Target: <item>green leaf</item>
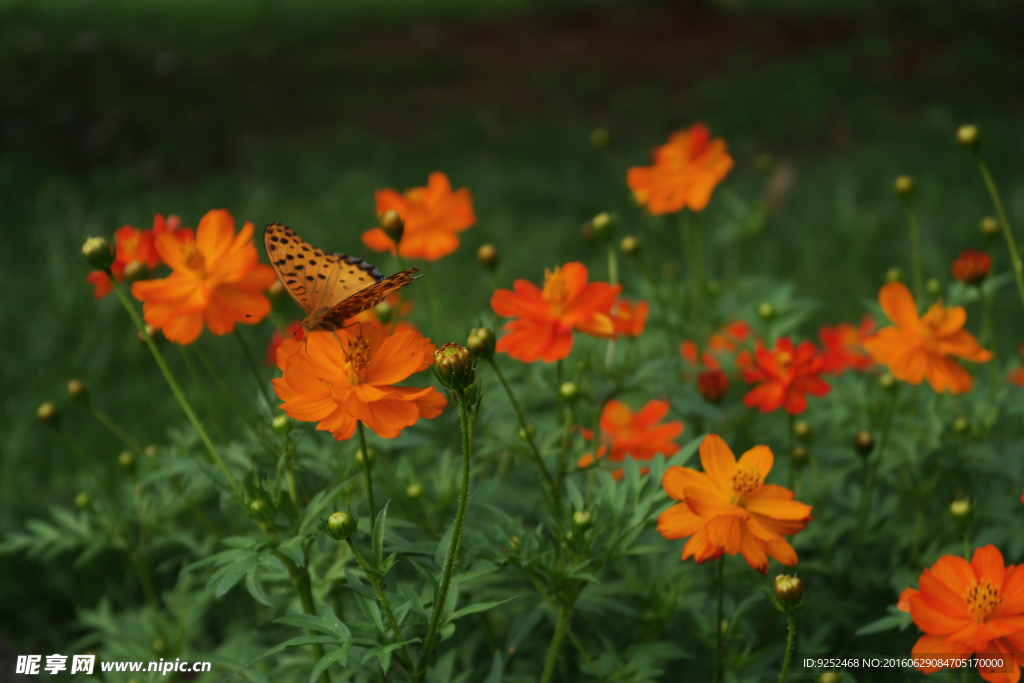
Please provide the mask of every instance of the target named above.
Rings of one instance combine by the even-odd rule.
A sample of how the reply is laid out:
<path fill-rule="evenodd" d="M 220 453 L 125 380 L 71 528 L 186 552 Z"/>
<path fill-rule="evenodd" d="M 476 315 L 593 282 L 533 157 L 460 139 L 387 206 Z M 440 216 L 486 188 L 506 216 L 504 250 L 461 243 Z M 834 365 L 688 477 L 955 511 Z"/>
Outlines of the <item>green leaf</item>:
<path fill-rule="evenodd" d="M 347 665 L 348 650 L 352 647 L 352 643 L 347 643 L 322 657 L 317 663 L 312 671 L 309 679 L 309 683 L 315 683 L 322 673 L 329 668 L 332 664 L 337 663 L 344 667 Z"/>
<path fill-rule="evenodd" d="M 372 548 L 374 563 L 374 570 L 383 575 L 382 571 L 384 558 L 383 553 L 383 544 L 387 513 L 388 506 L 390 502 L 389 500 L 378 514 L 376 520 L 373 530 L 372 537 Z"/>
<path fill-rule="evenodd" d="M 304 636 L 288 640 L 266 651 L 254 658 L 225 680 L 225 682 L 237 675 L 255 663 L 269 656 L 293 647 L 312 644 L 318 644 L 335 643 L 336 639 L 330 636 Z"/>
<path fill-rule="evenodd" d="M 700 435 L 690 441 L 667 461 L 670 466 L 683 466 L 688 462 L 699 449 L 705 435 Z"/>
<path fill-rule="evenodd" d="M 857 630 L 854 635 L 859 636 L 867 635 L 905 626 L 905 622 L 911 621 L 911 615 L 902 613 L 897 615 L 890 615 L 877 620 Z"/>
<path fill-rule="evenodd" d="M 297 527 L 298 536 L 304 534 L 307 528 L 327 506 L 331 504 L 334 500 L 350 482 L 352 477 L 326 492 L 322 491 L 315 496 L 307 506 Z"/>
<path fill-rule="evenodd" d="M 298 565 L 304 565 L 306 560 L 302 544 L 304 539 L 300 536 L 295 536 L 277 546 L 277 551 L 283 554 Z"/>
<path fill-rule="evenodd" d="M 211 576 L 211 582 L 216 581 L 216 597 L 221 597 L 237 583 L 252 568 L 257 567 L 261 559 L 259 556 L 253 556 L 243 561 L 227 567 Z"/>
<path fill-rule="evenodd" d="M 251 567 L 246 574 L 246 587 L 254 599 L 263 604 L 269 607 L 273 607 L 272 603 L 270 602 L 256 573 L 258 567 Z"/>
<path fill-rule="evenodd" d="M 494 602 L 478 603 L 463 608 L 455 612 L 449 617 L 448 621 L 454 621 L 460 618 L 471 614 L 483 612 L 514 599 L 513 597 L 503 600 Z"/>
<path fill-rule="evenodd" d="M 336 618 L 321 617 L 304 614 L 292 614 L 276 619 L 275 622 L 318 631 L 335 635 L 342 641 L 346 641 L 351 639 L 351 633 L 347 627 Z"/>
<path fill-rule="evenodd" d="M 385 628 L 381 614 L 375 602 L 356 592 L 356 598 L 359 605 L 364 614 L 373 621 L 380 634 L 385 634 Z"/>
<path fill-rule="evenodd" d="M 454 521 L 447 529 L 437 545 L 434 555 L 434 561 L 435 565 L 439 570 L 443 568 L 449 546 L 451 541 L 454 528 Z"/>

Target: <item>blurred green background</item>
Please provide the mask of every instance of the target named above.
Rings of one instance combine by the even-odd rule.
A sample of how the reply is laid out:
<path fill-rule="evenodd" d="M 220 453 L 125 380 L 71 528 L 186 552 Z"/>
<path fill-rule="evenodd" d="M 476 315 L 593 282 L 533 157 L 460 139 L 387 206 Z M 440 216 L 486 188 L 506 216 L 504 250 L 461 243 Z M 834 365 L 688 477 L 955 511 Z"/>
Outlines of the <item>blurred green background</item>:
<path fill-rule="evenodd" d="M 436 265 L 449 339 L 460 339 L 485 311 L 491 287 L 472 256 L 479 243 L 494 242 L 501 251 L 500 280 L 539 279 L 542 268 L 573 259 L 591 261 L 596 277 L 605 277 L 599 249 L 580 237 L 580 224 L 602 209 L 617 212 L 623 232 L 668 245 L 645 254 L 656 273 L 678 256 L 675 225 L 641 216 L 629 199 L 623 175 L 673 130 L 703 120 L 728 143 L 737 165 L 708 208 L 709 271 L 724 277 L 716 232 L 735 224 L 766 184 L 754 161 L 766 152 L 776 159 L 775 210 L 764 232 L 742 253 L 741 271 L 794 280 L 798 293 L 820 301 L 815 323 L 858 319 L 892 265 L 909 269 L 907 230 L 892 180 L 904 172 L 917 179 L 926 276 L 948 280 L 949 264 L 961 248 L 983 246 L 976 224 L 992 210 L 976 170 L 953 140 L 957 125 L 973 121 L 983 129 L 984 151 L 1018 229 L 1024 222 L 1024 46 L 1019 33 L 1024 7 L 1020 2 L 824 2 L 820 0 L 687 2 L 493 2 L 402 0 L 224 2 L 0 0 L 0 250 L 2 413 L 0 417 L 0 534 L 15 530 L 56 503 L 69 508 L 83 481 L 64 446 L 32 418 L 39 402 L 58 400 L 64 426 L 114 469 L 121 444 L 64 395 L 72 376 L 87 381 L 93 401 L 144 443 L 157 442 L 183 418 L 114 297 L 94 302 L 79 249 L 86 235 L 110 235 L 124 223 L 149 228 L 155 213 L 177 214 L 191 227 L 210 208 L 227 207 L 239 222 L 284 221 L 322 248 L 352 253 L 392 272 L 391 258 L 366 252 L 358 236 L 374 223 L 373 189 L 422 185 L 431 171 L 446 171 L 455 187 L 470 187 L 479 219 L 459 253 Z M 0 636 L 27 652 L 70 639 L 76 605 L 91 605 L 118 577 L 40 570 L 40 564 L 20 556 L 0 557 Z M 204 336 L 200 345 L 247 389 L 252 386 L 235 341 Z M 1000 347 L 1008 351 L 1024 331 L 1014 297 L 1000 298 Z M 610 146 L 596 150 L 588 140 L 598 126 L 610 131 Z M 261 350 L 271 331 L 267 324 L 244 332 Z M 627 295 L 639 292 L 627 270 Z M 425 297 L 416 314 L 428 321 Z"/>

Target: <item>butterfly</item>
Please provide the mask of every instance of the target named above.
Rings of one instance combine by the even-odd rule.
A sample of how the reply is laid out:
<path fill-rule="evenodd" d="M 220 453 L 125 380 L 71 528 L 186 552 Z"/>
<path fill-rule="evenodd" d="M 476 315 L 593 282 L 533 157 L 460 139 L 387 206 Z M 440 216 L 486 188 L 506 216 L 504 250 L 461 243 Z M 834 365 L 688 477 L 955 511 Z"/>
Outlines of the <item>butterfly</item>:
<path fill-rule="evenodd" d="M 343 254 L 325 252 L 310 245 L 284 224 L 271 222 L 264 229 L 264 244 L 272 265 L 280 279 L 306 315 L 300 325 L 308 332 L 338 330 L 344 326 L 346 320 L 382 302 L 387 295 L 421 277 L 412 275 L 420 271 L 415 266 L 385 278 L 371 265 L 359 259 Z"/>

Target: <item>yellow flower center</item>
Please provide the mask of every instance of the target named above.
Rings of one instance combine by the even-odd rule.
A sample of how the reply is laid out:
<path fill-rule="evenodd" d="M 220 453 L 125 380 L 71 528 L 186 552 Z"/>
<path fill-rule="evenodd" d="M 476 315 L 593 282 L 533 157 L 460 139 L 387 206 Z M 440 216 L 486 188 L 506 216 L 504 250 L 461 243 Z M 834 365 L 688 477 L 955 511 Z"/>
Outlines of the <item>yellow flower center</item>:
<path fill-rule="evenodd" d="M 975 622 L 982 622 L 988 614 L 1000 604 L 1002 600 L 999 588 L 992 585 L 991 581 L 986 579 L 981 583 L 974 585 L 967 591 L 966 598 L 968 610 Z"/>
<path fill-rule="evenodd" d="M 737 468 L 731 480 L 732 484 L 733 494 L 730 504 L 736 504 L 746 495 L 758 488 L 762 483 L 761 473 L 753 467 L 746 466 Z"/>
<path fill-rule="evenodd" d="M 544 300 L 551 304 L 553 311 L 556 315 L 561 315 L 564 311 L 569 294 L 568 287 L 560 267 L 557 267 L 553 270 L 545 269 L 545 282 L 542 294 Z"/>
<path fill-rule="evenodd" d="M 182 245 L 182 255 L 188 268 L 198 273 L 204 277 L 207 275 L 205 257 L 193 241 Z"/>
<path fill-rule="evenodd" d="M 348 368 L 349 380 L 352 385 L 357 385 L 362 383 L 363 379 L 363 373 L 369 364 L 371 357 L 371 351 L 368 341 L 361 337 L 350 340 L 345 355 L 348 362 Z"/>
<path fill-rule="evenodd" d="M 786 371 L 793 360 L 793 355 L 786 351 L 779 351 L 776 356 L 776 361 L 778 366 L 781 371 Z"/>

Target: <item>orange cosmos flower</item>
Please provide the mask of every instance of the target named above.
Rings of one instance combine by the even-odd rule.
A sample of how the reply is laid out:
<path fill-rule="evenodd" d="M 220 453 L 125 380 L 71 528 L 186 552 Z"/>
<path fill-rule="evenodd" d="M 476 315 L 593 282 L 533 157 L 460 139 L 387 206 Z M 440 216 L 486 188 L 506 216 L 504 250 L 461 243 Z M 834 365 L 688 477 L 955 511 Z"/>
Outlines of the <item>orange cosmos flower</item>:
<path fill-rule="evenodd" d="M 651 400 L 641 410 L 634 414 L 626 404 L 612 399 L 605 406 L 600 419 L 600 442 L 596 455 L 597 460 L 607 459 L 612 462 L 623 462 L 628 455 L 636 460 L 652 460 L 658 453 L 668 457 L 679 451 L 679 446 L 673 441 L 685 430 L 682 421 L 674 421 L 658 424 L 668 413 L 670 406 L 667 400 Z M 587 454 L 577 462 L 579 467 L 588 467 L 595 462 L 594 454 Z M 593 438 L 593 431 L 581 428 L 580 432 L 587 441 Z M 622 469 L 617 469 L 612 474 L 617 479 L 622 476 Z"/>
<path fill-rule="evenodd" d="M 194 240 L 183 243 L 172 233 L 164 232 L 156 236 L 156 249 L 160 258 L 174 270 L 167 278 L 133 283 L 132 294 L 143 303 L 145 322 L 163 331 L 166 338 L 184 345 L 197 339 L 205 324 L 213 334 L 221 335 L 231 332 L 236 323 L 255 324 L 271 310 L 270 301 L 261 293 L 277 280 L 272 268 L 258 263 L 257 252 L 251 240 L 254 226 L 247 222 L 236 236 L 232 216 L 225 210 L 214 210 L 206 214 L 200 221 Z"/>
<path fill-rule="evenodd" d="M 774 352 L 762 347 L 755 351 L 752 364 L 743 368 L 744 379 L 749 383 L 759 383 L 742 399 L 748 408 L 758 407 L 763 412 L 770 412 L 782 407 L 791 415 L 800 414 L 807 409 L 806 393 L 819 397 L 826 395 L 831 388 L 819 375 L 824 371 L 825 359 L 817 354 L 817 350 L 811 342 L 803 341 L 794 349 L 792 342 L 787 336 L 776 341 Z"/>
<path fill-rule="evenodd" d="M 951 266 L 951 274 L 955 279 L 968 284 L 980 284 L 988 275 L 991 268 L 991 260 L 988 254 L 981 250 L 968 249 L 963 251 Z"/>
<path fill-rule="evenodd" d="M 700 453 L 703 472 L 681 467 L 670 467 L 663 477 L 662 485 L 668 495 L 680 502 L 659 515 L 658 530 L 667 539 L 689 538 L 683 549 L 682 560 L 693 557 L 697 563 L 718 559 L 724 553 L 735 555 L 740 552 L 751 567 L 762 574 L 767 574 L 769 556 L 786 566 L 794 566 L 798 560 L 796 552 L 783 537 L 802 531 L 811 519 L 811 507 L 794 500 L 794 493 L 783 487 L 763 483 L 773 464 L 773 454 L 767 446 L 757 446 L 743 454 L 738 462 L 726 443 L 718 435 L 710 434 L 701 442 Z"/>
<path fill-rule="evenodd" d="M 404 258 L 421 258 L 428 261 L 434 261 L 455 251 L 459 245 L 458 233 L 474 225 L 476 221 L 470 193 L 465 187 L 453 193 L 447 175 L 436 171 L 429 176 L 427 186 L 407 190 L 404 195 L 392 189 L 379 190 L 375 195 L 378 216 L 390 210 L 396 211 L 403 219 L 404 231 L 399 246 L 399 254 Z M 375 251 L 389 251 L 395 253 L 394 243 L 380 227 L 365 232 L 362 237 L 364 244 Z"/>
<path fill-rule="evenodd" d="M 978 667 L 981 678 L 992 683 L 1017 683 L 1020 679 L 1020 665 L 1024 662 L 1024 567 L 1012 565 L 1006 567 L 1000 551 L 991 544 L 975 550 L 970 563 L 958 556 L 948 555 L 939 558 L 930 569 L 925 569 L 919 579 L 920 591 L 909 588 L 901 594 L 899 607 L 910 613 L 915 624 L 925 633 L 912 648 L 918 670 L 929 674 L 943 667 L 927 666 L 926 660 L 950 656 L 967 657 L 976 652 L 980 658 L 1002 657 L 1006 665 L 995 670 Z"/>
<path fill-rule="evenodd" d="M 726 143 L 720 139 L 711 140 L 709 130 L 705 125 L 697 123 L 688 130 L 672 134 L 667 144 L 653 150 L 654 166 L 630 168 L 627 174 L 627 182 L 637 202 L 654 215 L 659 215 L 676 212 L 686 207 L 698 212 L 705 208 L 716 185 L 722 180 L 732 167 L 733 161 L 726 151 Z"/>
<path fill-rule="evenodd" d="M 867 369 L 873 364 L 873 360 L 864 350 L 863 341 L 870 336 L 874 328 L 874 322 L 870 315 L 864 315 L 859 328 L 849 323 L 841 323 L 834 327 L 822 326 L 819 331 L 819 337 L 823 345 L 824 367 L 823 372 L 841 374 L 849 369 L 861 371 Z"/>
<path fill-rule="evenodd" d="M 126 265 L 136 262 L 145 266 L 151 271 L 159 265 L 160 261 L 154 245 L 154 236 L 152 232 L 139 230 L 130 226 L 123 226 L 115 232 L 115 260 L 110 269 L 118 283 L 124 283 Z M 113 290 L 108 274 L 102 271 L 93 271 L 86 277 L 87 281 L 94 286 L 94 297 L 98 299 L 103 298 Z"/>
<path fill-rule="evenodd" d="M 642 300 L 634 304 L 625 299 L 619 299 L 612 307 L 610 315 L 614 328 L 616 336 L 640 336 L 644 331 L 649 311 L 649 303 Z"/>
<path fill-rule="evenodd" d="M 296 320 L 291 322 L 286 329 L 285 334 L 278 330 L 274 331 L 268 344 L 264 359 L 265 364 L 269 367 L 273 367 L 278 364 L 278 352 L 283 342 L 287 339 L 293 339 L 301 343 L 305 338 L 305 331 L 301 324 L 301 321 Z M 289 353 L 294 352 L 297 348 L 289 351 Z M 283 371 L 283 362 L 280 367 Z"/>
<path fill-rule="evenodd" d="M 896 379 L 918 386 L 925 378 L 936 392 L 948 390 L 954 394 L 970 391 L 973 378 L 951 356 L 974 362 L 988 362 L 992 356 L 990 352 L 981 348 L 976 339 L 964 328 L 966 313 L 962 307 L 945 307 L 939 302 L 932 305 L 924 316 L 919 316 L 912 296 L 902 283 L 894 282 L 883 286 L 878 299 L 887 316 L 895 325 L 884 328 L 863 342 L 864 347 L 876 362 L 886 365 Z"/>
<path fill-rule="evenodd" d="M 283 365 L 283 376 L 272 381 L 285 413 L 297 420 L 317 423 L 317 429 L 331 432 L 337 441 L 352 437 L 358 420 L 383 438 L 394 438 L 406 427 L 413 425 L 421 418 L 432 419 L 443 411 L 447 400 L 432 387 L 425 388 L 394 386 L 413 374 L 428 368 L 435 346 L 417 331 L 409 329 L 390 335 L 384 325 L 368 323 L 332 332 L 316 332 L 308 335 L 305 344 L 285 339 L 278 351 L 278 362 Z"/>
<path fill-rule="evenodd" d="M 496 350 L 523 362 L 534 362 L 542 358 L 547 363 L 566 358 L 571 351 L 574 330 L 605 338 L 614 337 L 616 332 L 610 312 L 622 287 L 599 282 L 589 283 L 587 268 L 578 262 L 570 262 L 561 267 L 545 271 L 545 282 L 543 290 L 525 279 L 515 280 L 514 291 L 502 289 L 496 290 L 491 299 L 492 308 L 499 316 L 514 318 L 503 327 L 509 332 L 497 341 Z"/>

